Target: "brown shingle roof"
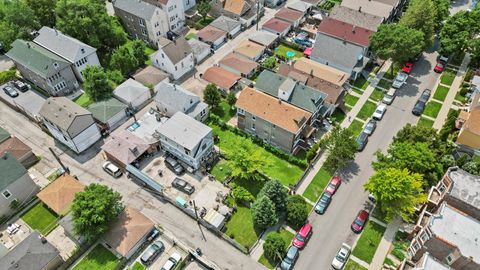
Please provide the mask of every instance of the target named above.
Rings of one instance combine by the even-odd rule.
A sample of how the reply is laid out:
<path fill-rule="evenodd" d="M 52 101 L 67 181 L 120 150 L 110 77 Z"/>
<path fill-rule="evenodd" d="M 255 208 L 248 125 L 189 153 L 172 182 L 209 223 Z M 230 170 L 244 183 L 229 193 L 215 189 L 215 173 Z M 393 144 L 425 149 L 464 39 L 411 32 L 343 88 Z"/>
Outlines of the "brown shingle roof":
<path fill-rule="evenodd" d="M 141 83 L 146 86 L 154 86 L 169 77 L 169 75 L 163 71 L 153 66 L 149 65 L 148 66 L 140 70 L 132 76 L 135 80 Z"/>
<path fill-rule="evenodd" d="M 123 256 L 126 256 L 130 251 L 140 241 L 154 228 L 154 224 L 151 220 L 134 208 L 127 207 L 120 215 L 116 221 L 112 224 L 111 228 L 104 238 L 106 243 Z"/>
<path fill-rule="evenodd" d="M 85 186 L 77 180 L 70 175 L 65 174 L 50 184 L 37 194 L 38 198 L 57 214 L 61 215 L 66 214 L 69 210 L 70 206 L 74 199 L 77 192 L 81 192 L 84 190 Z"/>
<path fill-rule="evenodd" d="M 111 138 L 101 147 L 105 152 L 112 156 L 117 160 L 123 163 L 125 166 L 132 163 L 144 153 L 147 151 L 150 146 L 149 144 L 141 139 L 130 132 L 126 130 L 123 130 L 118 133 L 109 137 Z"/>
<path fill-rule="evenodd" d="M 237 55 L 233 53 L 230 53 L 221 60 L 219 62 L 220 65 L 224 65 L 229 67 L 242 73 L 243 74 L 248 74 L 252 71 L 258 68 L 259 64 L 255 62 L 245 58 Z"/>
<path fill-rule="evenodd" d="M 237 53 L 246 56 L 251 59 L 255 58 L 259 55 L 262 54 L 265 48 L 264 46 L 258 44 L 248 40 L 245 40 L 238 46 L 232 52 Z"/>
<path fill-rule="evenodd" d="M 332 83 L 339 86 L 343 86 L 346 81 L 347 81 L 348 77 L 346 73 L 331 67 L 306 58 L 299 58 L 294 62 L 293 67 L 301 71 Z"/>
<path fill-rule="evenodd" d="M 31 153 L 32 149 L 27 145 L 17 138 L 16 137 L 12 137 L 0 144 L 0 156 L 4 156 L 5 152 L 9 152 L 10 153 L 18 160 L 20 160 L 30 153 Z"/>
<path fill-rule="evenodd" d="M 274 17 L 285 21 L 293 23 L 302 18 L 304 14 L 302 12 L 291 9 L 284 7 L 277 12 Z"/>
<path fill-rule="evenodd" d="M 178 63 L 189 55 L 193 53 L 192 49 L 189 44 L 183 36 L 174 40 L 169 42 L 169 43 L 162 47 L 162 49 L 165 53 L 166 56 L 171 60 L 173 64 L 177 64 Z"/>
<path fill-rule="evenodd" d="M 281 33 L 287 29 L 291 27 L 291 24 L 287 22 L 275 18 L 271 18 L 271 19 L 264 23 L 262 27 L 264 29 L 269 29 L 274 31 L 275 32 Z"/>
<path fill-rule="evenodd" d="M 311 113 L 303 110 L 262 92 L 246 87 L 241 93 L 236 103 L 236 107 L 240 108 L 256 116 L 280 127 L 292 133 L 297 133 L 306 121 L 311 118 Z"/>
<path fill-rule="evenodd" d="M 201 39 L 203 41 L 212 42 L 212 43 L 216 41 L 223 36 L 226 36 L 227 34 L 226 32 L 222 30 L 209 25 L 202 29 L 197 33 L 197 37 Z"/>
<path fill-rule="evenodd" d="M 213 67 L 208 68 L 203 75 L 202 78 L 203 79 L 209 82 L 213 83 L 219 87 L 227 90 L 231 88 L 235 85 L 237 81 L 241 79 L 241 77 L 222 68 L 213 66 Z"/>
<path fill-rule="evenodd" d="M 478 135 L 480 135 L 480 106 L 477 106 L 472 109 L 467 120 L 466 121 L 463 127 L 464 129 L 469 130 L 469 131 Z"/>
<path fill-rule="evenodd" d="M 368 47 L 369 43 L 369 38 L 374 32 L 367 29 L 350 24 L 342 21 L 327 17 L 319 24 L 318 31 L 331 36 L 344 40 L 348 42 L 366 47 Z"/>
<path fill-rule="evenodd" d="M 225 0 L 224 9 L 226 11 L 228 11 L 238 15 L 242 15 L 244 13 L 244 9 L 249 5 L 247 5 L 245 0 Z"/>

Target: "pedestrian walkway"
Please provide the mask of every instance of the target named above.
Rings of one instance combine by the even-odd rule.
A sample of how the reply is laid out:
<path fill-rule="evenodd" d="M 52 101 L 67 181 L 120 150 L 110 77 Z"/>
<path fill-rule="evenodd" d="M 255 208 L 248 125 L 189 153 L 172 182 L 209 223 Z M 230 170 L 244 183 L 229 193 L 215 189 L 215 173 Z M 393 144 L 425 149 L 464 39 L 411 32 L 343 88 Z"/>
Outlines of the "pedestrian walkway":
<path fill-rule="evenodd" d="M 463 82 L 463 77 L 466 72 L 468 68 L 468 64 L 470 63 L 470 55 L 466 54 L 459 69 L 447 95 L 433 125 L 433 128 L 440 130 L 443 126 L 446 119 L 449 111 L 455 99 L 456 94 L 460 89 L 461 85 Z"/>
<path fill-rule="evenodd" d="M 351 260 L 357 263 L 363 267 L 369 269 L 369 264 L 358 258 L 352 255 L 350 256 L 350 260 Z"/>
<path fill-rule="evenodd" d="M 253 248 L 250 252 L 250 257 L 256 261 L 258 261 L 261 256 L 262 256 L 263 252 L 263 245 L 267 236 L 270 232 L 278 231 L 281 227 L 281 223 L 279 223 L 274 226 L 268 229 L 263 233 L 261 237 Z"/>
<path fill-rule="evenodd" d="M 399 228 L 401 227 L 402 223 L 401 219 L 397 219 L 390 223 L 389 223 L 384 234 L 380 243 L 377 248 L 376 252 L 371 263 L 368 268 L 370 270 L 377 270 L 382 269 L 383 263 L 390 250 L 390 248 L 395 237 L 395 235 Z"/>
<path fill-rule="evenodd" d="M 315 176 L 321 168 L 323 165 L 328 155 L 324 152 L 313 165 L 313 166 L 308 168 L 308 172 L 304 179 L 296 191 L 297 194 L 303 194 Z"/>

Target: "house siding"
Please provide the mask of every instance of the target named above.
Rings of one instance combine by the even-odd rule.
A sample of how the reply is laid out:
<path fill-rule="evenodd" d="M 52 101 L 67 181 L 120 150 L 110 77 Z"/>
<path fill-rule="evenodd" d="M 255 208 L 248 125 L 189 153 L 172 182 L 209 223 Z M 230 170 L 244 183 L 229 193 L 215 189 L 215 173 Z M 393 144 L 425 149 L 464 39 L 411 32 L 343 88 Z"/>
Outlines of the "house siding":
<path fill-rule="evenodd" d="M 170 74 L 173 79 L 176 80 L 180 78 L 189 72 L 194 69 L 194 60 L 193 53 L 189 54 L 179 62 L 177 64 L 173 64 L 162 49 L 159 49 L 156 53 L 151 56 L 151 61 L 154 66 Z M 176 66 L 177 70 L 174 70 Z"/>
<path fill-rule="evenodd" d="M 100 62 L 96 53 L 96 52 L 93 53 L 85 57 L 84 58 L 86 59 L 86 63 L 81 65 L 80 64 L 78 68 L 76 65 L 76 63 L 82 59 L 82 58 L 78 59 L 75 60 L 75 63 L 72 63 L 72 67 L 76 76 L 78 80 L 83 82 L 84 78 L 82 72 L 88 65 L 95 66 L 101 67 Z"/>
<path fill-rule="evenodd" d="M 39 188 L 33 181 L 27 173 L 26 173 L 17 180 L 11 184 L 5 189 L 1 191 L 2 193 L 0 196 L 0 216 L 12 214 L 14 211 L 10 207 L 11 202 L 17 199 L 20 203 L 24 203 L 28 201 L 33 197 L 39 192 Z M 6 190 L 9 191 L 11 195 L 8 199 L 3 196 L 3 192 Z"/>
<path fill-rule="evenodd" d="M 80 153 L 87 149 L 102 137 L 99 131 L 97 126 L 94 124 L 75 137 L 72 140 L 78 150 L 79 154 Z"/>
<path fill-rule="evenodd" d="M 185 163 L 190 166 L 195 170 L 199 169 L 206 156 L 213 150 L 214 141 L 213 140 L 213 134 L 211 131 L 208 135 L 203 138 L 201 142 L 192 149 L 188 149 L 190 153 L 186 155 L 184 147 L 180 145 L 171 139 L 161 135 L 160 140 L 162 149 L 166 150 Z M 206 145 L 204 150 L 198 149 L 204 146 L 202 145 Z M 196 157 L 192 156 L 196 154 Z"/>
<path fill-rule="evenodd" d="M 108 130 L 112 131 L 120 125 L 127 117 L 127 115 L 126 110 L 122 110 L 110 118 L 107 122 Z"/>

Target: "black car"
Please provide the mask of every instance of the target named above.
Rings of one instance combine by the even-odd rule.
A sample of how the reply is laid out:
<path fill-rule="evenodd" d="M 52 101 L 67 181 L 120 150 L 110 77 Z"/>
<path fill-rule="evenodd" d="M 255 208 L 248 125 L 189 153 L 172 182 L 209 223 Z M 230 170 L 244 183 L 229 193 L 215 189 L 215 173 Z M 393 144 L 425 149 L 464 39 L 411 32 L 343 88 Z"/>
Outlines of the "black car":
<path fill-rule="evenodd" d="M 293 269 L 293 267 L 299 255 L 299 250 L 298 248 L 294 246 L 290 246 L 290 247 L 287 252 L 287 253 L 281 263 L 280 268 L 283 270 L 289 270 Z"/>
<path fill-rule="evenodd" d="M 368 142 L 368 134 L 364 132 L 363 132 L 357 137 L 356 141 L 358 146 L 358 151 L 363 151 L 363 150 Z"/>
<path fill-rule="evenodd" d="M 176 177 L 172 183 L 172 186 L 185 193 L 190 195 L 194 193 L 195 189 L 196 188 L 184 180 L 180 178 L 177 177 L 177 179 Z"/>
<path fill-rule="evenodd" d="M 431 94 L 431 90 L 427 89 L 425 89 L 422 93 L 419 99 L 419 101 L 421 101 L 425 103 L 429 100 Z"/>
<path fill-rule="evenodd" d="M 363 131 L 364 132 L 368 134 L 370 137 L 371 133 L 372 135 L 375 129 L 376 129 L 377 121 L 373 119 L 370 119 L 368 123 L 366 125 Z"/>
<path fill-rule="evenodd" d="M 324 214 L 329 205 L 331 201 L 332 196 L 331 194 L 327 192 L 323 192 L 319 200 L 315 206 L 315 212 L 319 214 Z"/>
<path fill-rule="evenodd" d="M 420 100 L 418 100 L 414 106 L 414 108 L 412 110 L 412 114 L 417 115 L 415 116 L 420 116 L 423 112 L 425 108 L 426 104 L 426 103 Z"/>
<path fill-rule="evenodd" d="M 19 94 L 13 87 L 6 85 L 8 86 L 3 87 L 4 92 L 9 96 L 13 98 L 17 97 Z"/>
<path fill-rule="evenodd" d="M 177 175 L 181 175 L 184 171 L 184 169 L 180 163 L 177 160 L 170 156 L 169 156 L 165 158 L 165 165 L 172 171 Z"/>
<path fill-rule="evenodd" d="M 16 88 L 22 92 L 25 92 L 29 89 L 28 85 L 23 82 L 19 80 L 17 80 L 13 82 L 13 84 Z"/>
<path fill-rule="evenodd" d="M 164 251 L 165 247 L 162 241 L 155 241 L 151 246 L 147 248 L 147 249 L 143 254 L 140 259 L 140 260 L 144 265 L 148 265 L 152 263 L 160 253 Z"/>

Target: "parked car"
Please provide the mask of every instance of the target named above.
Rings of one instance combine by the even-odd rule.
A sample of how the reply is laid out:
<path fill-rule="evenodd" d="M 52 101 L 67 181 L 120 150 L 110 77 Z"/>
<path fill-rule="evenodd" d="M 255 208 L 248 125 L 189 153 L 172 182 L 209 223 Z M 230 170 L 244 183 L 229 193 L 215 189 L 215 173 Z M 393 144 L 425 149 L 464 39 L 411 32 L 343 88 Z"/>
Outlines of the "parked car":
<path fill-rule="evenodd" d="M 419 101 L 421 101 L 425 103 L 428 102 L 429 99 L 431 94 L 431 90 L 427 89 L 425 89 L 422 93 L 419 99 Z"/>
<path fill-rule="evenodd" d="M 13 83 L 13 84 L 16 88 L 22 92 L 26 92 L 29 88 L 28 85 L 23 82 L 19 80 L 15 80 Z"/>
<path fill-rule="evenodd" d="M 434 72 L 438 73 L 442 73 L 445 67 L 445 63 L 441 62 L 437 62 L 437 63 L 434 68 Z"/>
<path fill-rule="evenodd" d="M 360 210 L 355 219 L 352 223 L 351 226 L 352 231 L 356 233 L 360 233 L 363 230 L 366 223 L 369 217 L 369 213 L 365 210 L 361 209 L 363 210 Z"/>
<path fill-rule="evenodd" d="M 17 97 L 19 94 L 12 86 L 8 85 L 3 87 L 3 91 L 9 96 L 13 98 Z"/>
<path fill-rule="evenodd" d="M 383 103 L 388 105 L 392 104 L 394 99 L 396 96 L 396 91 L 398 91 L 394 88 L 390 88 L 388 92 L 384 94 L 384 96 L 382 100 Z"/>
<path fill-rule="evenodd" d="M 405 64 L 401 70 L 406 73 L 409 74 L 410 74 L 412 69 L 414 65 L 413 61 L 409 61 L 406 63 Z"/>
<path fill-rule="evenodd" d="M 341 180 L 340 176 L 336 175 L 331 178 L 331 179 L 325 190 L 327 192 L 333 195 L 334 194 L 335 194 L 338 189 L 339 188 L 341 184 Z"/>
<path fill-rule="evenodd" d="M 370 136 L 371 135 L 372 135 L 376 128 L 377 122 L 375 119 L 370 119 L 368 123 L 366 125 L 363 131 L 365 133 Z"/>
<path fill-rule="evenodd" d="M 148 265 L 152 263 L 160 253 L 164 251 L 165 247 L 162 241 L 155 241 L 152 245 L 151 244 L 143 254 L 140 259 L 140 260 L 144 265 Z"/>
<path fill-rule="evenodd" d="M 182 259 L 181 255 L 177 253 L 173 253 L 168 259 L 167 261 L 161 269 L 162 270 L 170 270 L 174 268 Z"/>
<path fill-rule="evenodd" d="M 415 116 L 420 116 L 423 112 L 425 108 L 426 104 L 426 103 L 420 100 L 418 100 L 414 106 L 412 110 L 412 114 L 417 115 Z"/>
<path fill-rule="evenodd" d="M 172 185 L 172 186 L 185 193 L 190 195 L 194 193 L 195 189 L 196 188 L 184 180 L 180 178 L 177 177 L 173 180 Z"/>
<path fill-rule="evenodd" d="M 281 264 L 280 267 L 283 270 L 292 270 L 295 263 L 298 258 L 299 254 L 299 249 L 295 246 L 290 246 L 284 258 L 283 259 Z"/>
<path fill-rule="evenodd" d="M 404 72 L 399 72 L 395 78 L 392 84 L 392 87 L 397 88 L 399 88 L 403 86 L 406 82 L 408 78 L 408 74 Z"/>
<path fill-rule="evenodd" d="M 165 160 L 166 167 L 170 169 L 172 171 L 177 175 L 181 175 L 184 171 L 184 169 L 180 163 L 172 157 L 170 156 L 168 157 L 166 157 Z"/>
<path fill-rule="evenodd" d="M 342 243 L 342 245 L 339 251 L 338 251 L 331 264 L 334 269 L 339 270 L 343 269 L 350 255 L 351 251 L 351 247 L 345 243 Z"/>
<path fill-rule="evenodd" d="M 329 193 L 325 191 L 326 192 L 323 192 L 315 206 L 315 212 L 319 214 L 324 214 L 330 203 L 331 202 L 332 194 Z"/>
<path fill-rule="evenodd" d="M 358 147 L 358 151 L 363 151 L 368 142 L 368 134 L 364 132 L 363 132 L 361 133 L 360 133 L 356 140 Z"/>
<path fill-rule="evenodd" d="M 375 111 L 372 116 L 373 119 L 378 120 L 378 121 L 382 119 L 384 114 L 385 114 L 387 107 L 387 105 L 383 104 L 379 104 L 381 105 L 378 105 Z"/>
<path fill-rule="evenodd" d="M 312 227 L 309 223 L 305 223 L 297 233 L 294 239 L 293 240 L 293 245 L 298 248 L 303 248 L 310 237 L 312 233 Z"/>
<path fill-rule="evenodd" d="M 109 161 L 108 161 L 104 163 L 102 167 L 103 167 L 104 171 L 111 175 L 112 176 L 116 178 L 120 177 L 122 174 L 122 172 L 119 167 L 118 167 Z"/>
<path fill-rule="evenodd" d="M 146 240 L 150 242 L 153 241 L 160 233 L 160 231 L 156 228 L 154 228 L 148 235 L 146 239 L 148 239 Z"/>

